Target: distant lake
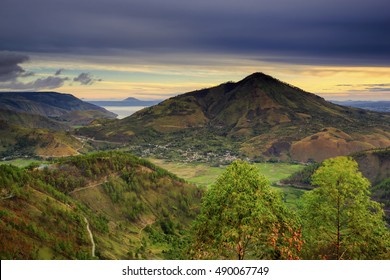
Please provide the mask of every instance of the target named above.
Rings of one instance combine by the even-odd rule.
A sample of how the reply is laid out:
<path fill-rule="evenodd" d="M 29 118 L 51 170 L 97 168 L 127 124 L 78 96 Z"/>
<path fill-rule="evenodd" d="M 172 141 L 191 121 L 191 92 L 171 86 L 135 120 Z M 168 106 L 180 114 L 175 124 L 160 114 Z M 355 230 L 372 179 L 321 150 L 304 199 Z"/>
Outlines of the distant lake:
<path fill-rule="evenodd" d="M 100 106 L 102 107 L 109 111 L 114 113 L 118 115 L 117 117 L 118 119 L 122 119 L 129 116 L 138 111 L 146 107 L 144 106 Z"/>

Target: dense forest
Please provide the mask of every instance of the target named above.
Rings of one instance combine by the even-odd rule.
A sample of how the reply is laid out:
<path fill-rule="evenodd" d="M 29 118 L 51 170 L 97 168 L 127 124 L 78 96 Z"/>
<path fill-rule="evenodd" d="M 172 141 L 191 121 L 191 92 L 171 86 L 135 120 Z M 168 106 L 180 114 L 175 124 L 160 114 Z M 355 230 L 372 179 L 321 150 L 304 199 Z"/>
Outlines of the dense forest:
<path fill-rule="evenodd" d="M 303 180 L 309 190 L 301 197 L 298 209 L 293 209 L 285 204 L 280 193 L 271 188 L 268 180 L 258 172 L 255 166 L 243 161 L 235 161 L 218 177 L 217 181 L 206 189 L 188 183 L 169 172 L 156 166 L 148 161 L 123 152 L 100 152 L 87 155 L 62 158 L 43 164 L 31 164 L 24 169 L 9 165 L 0 165 L 0 259 L 390 259 L 390 234 L 384 219 L 383 206 L 370 198 L 370 183 L 359 171 L 357 162 L 349 157 L 337 157 L 312 166 L 293 176 Z M 377 189 L 386 188 L 378 184 Z"/>
<path fill-rule="evenodd" d="M 179 258 L 184 237 L 191 221 L 196 215 L 202 191 L 178 178 L 174 175 L 146 161 L 125 153 L 107 152 L 59 159 L 49 164 L 38 165 L 33 164 L 23 170 L 9 165 L 0 165 L 0 186 L 1 190 L 0 213 L 0 258 L 5 259 L 87 259 L 93 258 L 112 259 Z M 91 250 L 92 241 L 88 234 L 87 226 L 90 227 L 96 247 L 95 255 Z"/>

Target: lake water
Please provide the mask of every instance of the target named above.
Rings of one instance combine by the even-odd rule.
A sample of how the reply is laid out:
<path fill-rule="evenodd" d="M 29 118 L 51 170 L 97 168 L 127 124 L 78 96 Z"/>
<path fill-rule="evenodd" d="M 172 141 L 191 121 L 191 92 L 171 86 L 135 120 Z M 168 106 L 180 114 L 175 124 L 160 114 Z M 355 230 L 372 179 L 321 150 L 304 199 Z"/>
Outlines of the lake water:
<path fill-rule="evenodd" d="M 144 106 L 101 106 L 104 108 L 109 111 L 114 113 L 118 115 L 117 117 L 118 119 L 122 119 L 133 114 L 134 113 L 146 107 Z"/>

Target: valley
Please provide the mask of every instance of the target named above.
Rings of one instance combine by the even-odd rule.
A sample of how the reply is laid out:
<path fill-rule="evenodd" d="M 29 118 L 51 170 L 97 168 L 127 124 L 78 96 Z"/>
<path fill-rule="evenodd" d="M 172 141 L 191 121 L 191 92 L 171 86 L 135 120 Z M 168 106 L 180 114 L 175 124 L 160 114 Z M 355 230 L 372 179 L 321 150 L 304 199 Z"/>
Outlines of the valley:
<path fill-rule="evenodd" d="M 40 93 L 0 94 L 0 133 L 0 219 L 0 258 L 5 259 L 142 259 L 235 258 L 229 248 L 240 245 L 245 238 L 262 241 L 249 246 L 249 258 L 293 259 L 298 258 L 319 258 L 324 255 L 338 259 L 331 238 L 326 248 L 308 229 L 316 209 L 307 210 L 326 187 L 350 179 L 355 183 L 336 187 L 361 186 L 346 198 L 345 209 L 352 205 L 356 193 L 360 195 L 357 209 L 361 215 L 348 214 L 345 219 L 354 217 L 353 225 L 359 226 L 372 219 L 378 234 L 374 239 L 368 232 L 361 244 L 373 242 L 379 246 L 361 254 L 362 258 L 390 258 L 390 246 L 384 240 L 390 234 L 386 228 L 390 220 L 390 155 L 390 114 L 331 104 L 320 97 L 261 73 L 255 73 L 238 82 L 229 82 L 213 87 L 182 94 L 145 108 L 123 119 L 116 119 L 114 114 L 69 95 L 50 92 Z M 324 171 L 326 181 L 336 174 L 343 180 L 326 183 L 324 188 L 312 181 Z M 220 236 L 219 218 L 234 227 L 224 235 L 235 234 L 227 241 Z M 253 221 L 263 225 L 267 238 L 259 234 Z M 214 232 L 208 232 L 199 224 L 213 222 Z M 352 244 L 350 258 L 360 259 Z M 261 216 L 253 216 L 252 209 L 244 209 L 251 204 Z M 221 241 L 219 245 L 208 242 L 215 239 Z M 333 233 L 333 222 L 327 225 Z M 126 102 L 140 102 L 129 98 Z M 254 248 L 268 248 L 264 252 Z M 371 218 L 362 221 L 363 215 Z M 346 225 L 345 234 L 351 230 Z"/>

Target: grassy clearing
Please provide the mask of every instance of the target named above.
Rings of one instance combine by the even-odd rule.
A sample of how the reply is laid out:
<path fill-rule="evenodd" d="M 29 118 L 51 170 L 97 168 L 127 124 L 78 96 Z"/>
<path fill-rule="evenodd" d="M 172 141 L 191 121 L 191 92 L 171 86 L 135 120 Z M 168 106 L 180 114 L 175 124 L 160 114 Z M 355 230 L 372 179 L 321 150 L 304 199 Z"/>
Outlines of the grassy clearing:
<path fill-rule="evenodd" d="M 297 208 L 300 197 L 305 193 L 305 190 L 301 190 L 288 186 L 271 186 L 274 190 L 278 191 L 282 194 L 282 198 L 283 200 L 289 208 L 295 209 Z"/>
<path fill-rule="evenodd" d="M 55 254 L 51 248 L 44 246 L 38 250 L 38 259 L 43 260 L 49 260 L 54 259 L 55 255 Z"/>
<path fill-rule="evenodd" d="M 297 164 L 281 163 L 256 163 L 255 165 L 259 170 L 259 172 L 265 176 L 269 181 L 270 179 L 271 184 L 274 184 L 279 181 L 289 176 L 293 173 L 298 171 L 304 168 L 304 166 L 302 165 Z"/>
<path fill-rule="evenodd" d="M 201 163 L 189 163 L 173 162 L 169 162 L 159 159 L 147 159 L 155 164 L 167 170 L 172 173 L 173 173 L 189 182 L 202 186 L 206 187 L 215 182 L 218 176 L 222 174 L 226 167 L 211 167 L 205 164 Z"/>
<path fill-rule="evenodd" d="M 167 162 L 163 160 L 157 159 L 148 159 L 157 165 L 185 179 L 190 182 L 203 186 L 207 186 L 215 182 L 218 176 L 222 174 L 226 168 L 225 166 L 219 167 L 211 167 L 205 164 L 199 163 L 187 163 Z M 286 178 L 293 173 L 300 170 L 305 166 L 297 164 L 279 163 L 255 163 L 255 165 L 258 169 L 260 173 L 266 177 L 272 184 L 274 184 L 282 179 Z"/>
<path fill-rule="evenodd" d="M 226 168 L 225 166 L 219 167 L 211 167 L 205 164 L 197 163 L 188 163 L 168 162 L 158 159 L 148 159 L 157 165 L 168 170 L 169 171 L 190 182 L 201 186 L 206 187 L 214 183 L 218 176 L 224 172 Z M 291 175 L 291 174 L 304 168 L 304 165 L 284 163 L 255 163 L 255 165 L 258 169 L 260 173 L 266 177 L 270 181 L 272 188 L 280 192 L 281 192 L 283 199 L 288 206 L 294 208 L 296 207 L 299 199 L 304 192 L 303 190 L 298 190 L 288 186 L 278 186 L 277 182 Z"/>

